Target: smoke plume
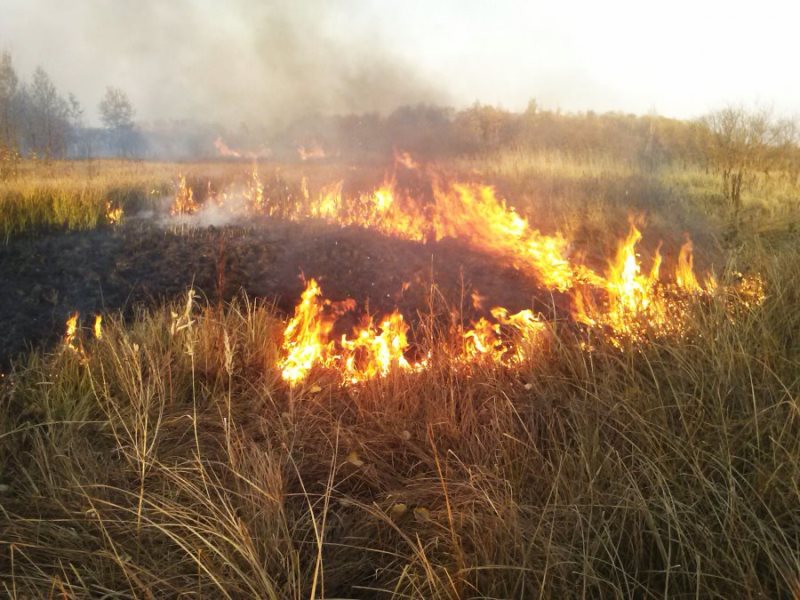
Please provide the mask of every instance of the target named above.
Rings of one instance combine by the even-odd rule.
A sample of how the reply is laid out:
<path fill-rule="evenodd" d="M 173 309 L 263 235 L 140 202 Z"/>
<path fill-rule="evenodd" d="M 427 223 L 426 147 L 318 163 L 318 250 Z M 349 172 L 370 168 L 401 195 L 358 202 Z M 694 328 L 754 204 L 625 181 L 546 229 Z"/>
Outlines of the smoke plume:
<path fill-rule="evenodd" d="M 188 118 L 237 126 L 241 123 L 280 125 L 302 115 L 377 111 L 384 112 L 401 105 L 422 102 L 447 102 L 442 92 L 383 44 L 369 13 L 352 0 L 333 3 L 320 0 L 284 1 L 232 0 L 224 3 L 207 0 L 144 0 L 121 2 L 98 0 L 58 3 L 45 0 L 10 0 L 4 26 L 0 25 L 0 43 L 11 50 L 19 70 L 24 71 L 41 63 L 62 89 L 73 91 L 85 104 L 90 121 L 96 119 L 95 107 L 107 84 L 125 89 L 134 104 L 140 120 Z M 33 43 L 15 39 L 14 30 L 30 22 L 40 39 Z"/>

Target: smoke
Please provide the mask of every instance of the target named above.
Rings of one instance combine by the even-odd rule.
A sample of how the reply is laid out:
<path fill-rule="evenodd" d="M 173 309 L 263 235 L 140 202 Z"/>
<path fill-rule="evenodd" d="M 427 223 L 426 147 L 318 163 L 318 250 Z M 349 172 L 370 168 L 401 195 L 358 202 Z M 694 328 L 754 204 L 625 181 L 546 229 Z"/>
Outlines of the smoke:
<path fill-rule="evenodd" d="M 285 1 L 233 0 L 223 3 L 208 0 L 144 0 L 121 2 L 86 0 L 58 4 L 48 0 L 10 0 L 0 30 L 0 43 L 11 50 L 18 69 L 23 73 L 40 63 L 62 89 L 72 91 L 84 102 L 90 122 L 96 120 L 95 108 L 107 84 L 124 89 L 135 105 L 138 120 L 179 119 L 188 118 L 234 126 L 241 124 L 282 125 L 302 115 L 386 111 L 405 104 L 448 101 L 443 92 L 384 44 L 368 9 L 352 0 L 333 3 L 320 0 Z"/>

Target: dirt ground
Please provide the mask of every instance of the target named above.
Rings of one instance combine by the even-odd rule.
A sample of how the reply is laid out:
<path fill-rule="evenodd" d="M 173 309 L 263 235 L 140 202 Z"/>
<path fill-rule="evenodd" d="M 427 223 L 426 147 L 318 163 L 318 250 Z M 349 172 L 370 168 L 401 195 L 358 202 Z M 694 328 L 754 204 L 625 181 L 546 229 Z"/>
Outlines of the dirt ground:
<path fill-rule="evenodd" d="M 131 218 L 118 227 L 82 232 L 58 232 L 15 238 L 0 247 L 0 365 L 5 367 L 17 354 L 32 346 L 50 347 L 63 336 L 65 319 L 74 311 L 80 311 L 87 325 L 94 314 L 120 311 L 129 317 L 137 306 L 151 306 L 183 295 L 191 285 L 211 301 L 228 300 L 241 293 L 274 301 L 281 312 L 290 315 L 304 287 L 303 278 L 317 278 L 325 296 L 333 300 L 352 298 L 372 314 L 380 314 L 398 308 L 412 325 L 421 311 L 427 313 L 434 281 L 440 293 L 437 310 L 460 309 L 466 322 L 488 312 L 489 307 L 501 305 L 513 311 L 533 307 L 551 317 L 566 306 L 565 299 L 541 290 L 532 278 L 500 260 L 474 251 L 454 239 L 425 244 L 386 238 L 374 232 L 310 222 L 296 223 L 266 219 L 215 226 L 194 227 L 161 221 L 154 218 Z M 482 311 L 473 307 L 471 294 L 475 290 L 485 297 Z"/>

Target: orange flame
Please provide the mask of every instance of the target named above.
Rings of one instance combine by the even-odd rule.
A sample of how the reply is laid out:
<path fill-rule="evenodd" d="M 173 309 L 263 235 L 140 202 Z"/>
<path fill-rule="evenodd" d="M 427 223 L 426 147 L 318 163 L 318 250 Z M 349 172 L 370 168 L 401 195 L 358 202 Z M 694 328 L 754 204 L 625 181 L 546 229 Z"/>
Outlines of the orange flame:
<path fill-rule="evenodd" d="M 468 362 L 486 358 L 501 364 L 513 364 L 531 358 L 531 351 L 545 329 L 545 325 L 528 308 L 510 316 L 506 308 L 496 307 L 490 311 L 492 316 L 497 322 L 493 323 L 483 317 L 476 322 L 473 328 L 463 334 L 465 341 L 463 359 Z"/>
<path fill-rule="evenodd" d="M 423 207 L 411 198 L 399 195 L 393 181 L 388 181 L 372 192 L 355 198 L 347 198 L 342 194 L 343 185 L 341 181 L 321 189 L 317 202 L 310 207 L 309 215 L 343 226 L 356 226 L 375 230 L 386 235 L 421 242 L 431 239 L 460 238 L 482 250 L 511 257 L 520 267 L 534 271 L 545 286 L 563 291 L 569 289 L 577 279 L 591 278 L 593 274 L 584 267 L 574 270 L 569 261 L 568 242 L 560 233 L 546 235 L 531 227 L 527 220 L 496 196 L 494 189 L 490 186 L 462 183 L 448 185 L 438 184 L 434 186 L 434 203 Z"/>
<path fill-rule="evenodd" d="M 257 165 L 254 164 L 250 182 L 249 194 L 252 210 L 258 213 L 263 212 L 265 207 L 264 194 L 264 187 L 258 175 Z"/>
<path fill-rule="evenodd" d="M 80 346 L 77 337 L 77 331 L 79 312 L 76 311 L 70 315 L 66 322 L 66 332 L 63 341 L 64 347 L 75 352 L 80 352 Z"/>
<path fill-rule="evenodd" d="M 304 379 L 315 365 L 322 362 L 328 346 L 328 336 L 333 326 L 333 322 L 325 318 L 322 310 L 321 291 L 315 280 L 311 279 L 301 297 L 301 301 L 295 309 L 295 316 L 288 324 L 284 332 L 283 349 L 285 356 L 279 365 L 283 379 L 292 385 Z"/>
<path fill-rule="evenodd" d="M 194 200 L 192 188 L 188 186 L 184 175 L 179 175 L 179 184 L 175 199 L 170 209 L 171 215 L 175 216 L 190 215 L 196 213 L 200 208 Z"/>
<path fill-rule="evenodd" d="M 419 165 L 411 156 L 408 152 L 399 152 L 395 151 L 394 155 L 395 163 L 406 168 L 410 170 L 415 170 L 419 169 Z"/>
<path fill-rule="evenodd" d="M 680 248 L 676 270 L 676 282 L 679 287 L 689 292 L 702 292 L 703 290 L 694 273 L 693 266 L 693 247 L 691 239 L 688 239 Z"/>
<path fill-rule="evenodd" d="M 283 357 L 279 362 L 282 378 L 291 385 L 304 381 L 314 367 L 337 369 L 345 381 L 354 383 L 388 375 L 392 369 L 411 370 L 419 367 L 409 363 L 404 354 L 408 348 L 407 332 L 408 328 L 401 314 L 395 311 L 381 320 L 378 326 L 369 318 L 363 327 L 356 328 L 351 337 L 344 335 L 338 340 L 331 340 L 330 335 L 336 320 L 326 313 L 325 306 L 331 304 L 322 298 L 322 294 L 317 281 L 310 279 L 293 316 L 284 332 Z"/>
<path fill-rule="evenodd" d="M 693 270 L 692 245 L 690 239 L 680 248 L 676 269 L 676 280 L 674 286 L 659 280 L 662 260 L 659 247 L 654 254 L 649 272 L 644 274 L 636 247 L 643 237 L 632 221 L 628 235 L 619 245 L 615 259 L 610 262 L 606 277 L 592 282 L 593 286 L 580 286 L 575 289 L 573 295 L 573 315 L 577 321 L 593 326 L 599 325 L 610 329 L 613 336 L 630 337 L 640 337 L 644 330 L 666 333 L 679 331 L 686 306 L 685 293 L 712 293 L 716 288 L 714 277 L 708 276 L 705 289 L 699 282 Z M 596 298 L 598 292 L 605 293 L 605 305 Z"/>
<path fill-rule="evenodd" d="M 105 214 L 107 222 L 112 225 L 115 225 L 120 223 L 123 216 L 123 210 L 121 206 L 116 206 L 110 201 L 106 201 L 105 208 Z"/>

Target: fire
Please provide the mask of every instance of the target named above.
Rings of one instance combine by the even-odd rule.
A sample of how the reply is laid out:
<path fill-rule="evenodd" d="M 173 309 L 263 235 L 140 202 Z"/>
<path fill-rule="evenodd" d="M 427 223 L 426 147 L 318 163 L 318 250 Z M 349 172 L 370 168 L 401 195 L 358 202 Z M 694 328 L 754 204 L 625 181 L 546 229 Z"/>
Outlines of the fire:
<path fill-rule="evenodd" d="M 192 187 L 188 186 L 184 175 L 180 175 L 178 188 L 175 199 L 170 209 L 171 215 L 175 216 L 190 215 L 195 213 L 199 210 L 199 206 L 194 200 Z"/>
<path fill-rule="evenodd" d="M 482 251 L 508 260 L 547 289 L 569 294 L 574 321 L 599 330 L 618 346 L 626 339 L 641 340 L 646 333 L 681 334 L 685 331 L 690 297 L 715 294 L 719 287 L 713 277 L 699 278 L 695 273 L 692 241 L 687 238 L 676 258 L 674 273 L 664 274 L 660 245 L 649 258 L 640 255 L 641 232 L 633 221 L 603 273 L 595 271 L 572 254 L 570 241 L 561 232 L 541 233 L 527 217 L 505 201 L 491 185 L 456 180 L 437 174 L 427 165 L 424 170 L 406 153 L 395 153 L 395 165 L 431 176 L 431 194 L 424 201 L 398 186 L 394 174 L 368 193 L 346 194 L 343 180 L 332 183 L 312 194 L 305 176 L 300 180 L 299 193 L 289 195 L 289 201 L 273 207 L 264 197 L 264 188 L 255 165 L 245 188 L 238 190 L 246 202 L 234 203 L 255 214 L 300 220 L 306 218 L 320 219 L 335 225 L 360 227 L 393 237 L 424 243 L 454 237 Z M 377 319 L 368 317 L 346 335 L 333 335 L 339 316 L 355 306 L 326 301 L 316 281 L 310 280 L 284 332 L 279 370 L 282 378 L 292 386 L 307 379 L 315 367 L 339 372 L 343 382 L 355 383 L 386 376 L 393 371 L 415 371 L 426 367 L 427 361 L 410 359 L 409 327 L 397 310 Z M 513 314 L 503 307 L 495 307 L 465 331 L 458 330 L 460 349 L 457 364 L 488 360 L 506 366 L 533 358 L 547 325 L 529 308 Z M 185 177 L 181 176 L 171 214 L 191 214 L 198 209 Z M 750 282 L 740 285 L 743 302 L 761 302 L 764 289 Z M 474 290 L 471 297 L 474 310 L 483 311 L 485 298 Z"/>
<path fill-rule="evenodd" d="M 308 147 L 301 145 L 297 147 L 298 156 L 303 161 L 326 158 L 326 152 L 318 142 L 312 142 L 312 144 Z"/>
<path fill-rule="evenodd" d="M 283 379 L 292 386 L 304 380 L 315 366 L 338 370 L 346 382 L 354 383 L 388 375 L 391 369 L 410 370 L 418 367 L 408 362 L 404 355 L 409 346 L 407 337 L 408 327 L 400 313 L 394 312 L 383 318 L 377 326 L 370 317 L 363 326 L 357 328 L 351 336 L 343 335 L 338 339 L 331 339 L 331 333 L 337 316 L 326 309 L 333 304 L 323 299 L 320 288 L 316 281 L 310 279 L 293 316 L 284 330 L 283 357 L 278 365 Z M 352 309 L 355 305 L 348 301 L 343 308 Z"/>
<path fill-rule="evenodd" d="M 221 137 L 217 137 L 214 142 L 214 145 L 219 155 L 223 157 L 239 158 L 242 156 L 240 152 L 229 147 L 224 141 Z"/>
<path fill-rule="evenodd" d="M 450 238 L 462 239 L 481 250 L 510 257 L 520 267 L 534 272 L 542 283 L 550 288 L 565 291 L 571 288 L 575 281 L 593 275 L 583 267 L 574 270 L 569 261 L 569 241 L 560 234 L 546 235 L 531 227 L 528 221 L 498 197 L 491 186 L 465 183 L 441 184 L 434 185 L 434 203 L 422 206 L 412 198 L 399 194 L 394 182 L 390 179 L 371 193 L 348 199 L 342 193 L 343 185 L 341 181 L 321 189 L 317 202 L 310 207 L 309 215 L 342 226 L 356 226 L 377 231 L 385 235 L 420 242 Z"/>
<path fill-rule="evenodd" d="M 699 283 L 694 273 L 693 264 L 693 247 L 691 239 L 687 239 L 680 249 L 676 271 L 676 282 L 679 287 L 689 292 L 702 292 L 703 288 Z"/>
<path fill-rule="evenodd" d="M 231 147 L 223 140 L 221 136 L 218 136 L 214 142 L 215 149 L 216 149 L 219 156 L 230 158 L 245 158 L 252 159 L 269 158 L 272 154 L 272 150 L 263 146 L 259 149 L 254 151 L 250 150 L 239 150 Z"/>
<path fill-rule="evenodd" d="M 419 164 L 413 159 L 409 153 L 404 151 L 404 152 L 394 152 L 395 163 L 406 168 L 411 170 L 415 170 L 419 169 Z"/>
<path fill-rule="evenodd" d="M 407 336 L 408 326 L 399 312 L 395 311 L 383 319 L 377 327 L 370 318 L 365 326 L 357 330 L 352 340 L 343 335 L 340 341 L 345 376 L 352 384 L 377 377 L 385 377 L 392 369 L 409 370 L 413 367 L 403 355 L 409 346 Z"/>
<path fill-rule="evenodd" d="M 288 324 L 284 332 L 283 350 L 286 355 L 279 365 L 283 379 L 291 384 L 295 384 L 305 378 L 312 368 L 317 364 L 323 362 L 329 345 L 328 338 L 334 322 L 324 316 L 320 289 L 315 280 L 311 279 L 301 297 L 301 301 L 295 309 L 295 314 Z"/>
<path fill-rule="evenodd" d="M 264 187 L 259 178 L 257 167 L 254 164 L 249 187 L 249 199 L 252 210 L 257 213 L 263 212 L 265 207 L 264 194 Z"/>
<path fill-rule="evenodd" d="M 493 362 L 501 364 L 514 364 L 532 357 L 531 352 L 545 330 L 545 326 L 529 308 L 514 314 L 509 314 L 507 308 L 495 307 L 490 312 L 496 322 L 492 322 L 483 316 L 475 323 L 473 328 L 463 333 L 465 342 L 463 360 L 467 362 L 483 359 L 489 359 Z"/>
<path fill-rule="evenodd" d="M 409 326 L 397 310 L 377 320 L 367 316 L 350 334 L 341 335 L 338 339 L 332 336 L 337 317 L 336 310 L 350 311 L 356 306 L 350 301 L 337 306 L 324 298 L 317 281 L 310 279 L 293 316 L 285 328 L 281 359 L 278 365 L 283 379 L 292 386 L 304 381 L 315 367 L 339 371 L 343 381 L 352 384 L 386 376 L 395 371 L 419 371 L 427 367 L 427 360 L 412 361 L 407 357 L 410 347 L 408 336 Z M 546 326 L 528 309 L 510 315 L 506 308 L 496 307 L 490 311 L 494 322 L 482 317 L 471 330 L 463 333 L 464 345 L 460 362 L 471 362 L 482 359 L 489 359 L 499 363 L 511 365 L 531 357 L 531 351 Z"/>
<path fill-rule="evenodd" d="M 674 285 L 660 280 L 662 259 L 660 248 L 655 251 L 649 271 L 645 273 L 636 247 L 643 236 L 631 220 L 629 233 L 619 246 L 614 260 L 610 262 L 606 276 L 592 282 L 593 286 L 580 286 L 573 291 L 574 316 L 577 321 L 592 326 L 600 326 L 608 328 L 617 341 L 621 337 L 640 337 L 644 330 L 666 333 L 679 331 L 686 306 L 685 294 L 712 294 L 716 288 L 716 281 L 709 275 L 705 287 L 699 283 L 694 271 L 691 239 L 687 240 L 680 249 L 676 265 Z"/>
<path fill-rule="evenodd" d="M 64 347 L 76 352 L 80 352 L 79 342 L 77 338 L 77 330 L 79 313 L 74 311 L 66 321 L 66 330 L 63 342 Z"/>
<path fill-rule="evenodd" d="M 121 206 L 116 206 L 110 201 L 106 201 L 105 208 L 105 214 L 107 222 L 112 225 L 115 225 L 120 223 L 123 216 L 123 210 Z"/>
<path fill-rule="evenodd" d="M 568 259 L 568 242 L 560 233 L 545 235 L 530 226 L 528 221 L 497 196 L 493 187 L 485 185 L 457 183 L 450 186 L 435 185 L 434 228 L 437 241 L 446 237 L 463 239 L 482 250 L 496 254 L 503 254 L 513 259 L 520 267 L 533 270 L 541 283 L 550 288 L 565 291 L 573 285 L 576 275 Z"/>
<path fill-rule="evenodd" d="M 500 326 L 496 323 L 492 323 L 487 319 L 482 317 L 475 323 L 473 328 L 465 332 L 463 335 L 465 342 L 464 349 L 465 355 L 468 360 L 472 360 L 485 355 L 494 356 L 501 346 L 500 337 Z"/>
<path fill-rule="evenodd" d="M 103 336 L 102 325 L 103 316 L 98 314 L 95 318 L 95 321 L 93 327 L 93 331 L 95 339 L 101 340 Z"/>

